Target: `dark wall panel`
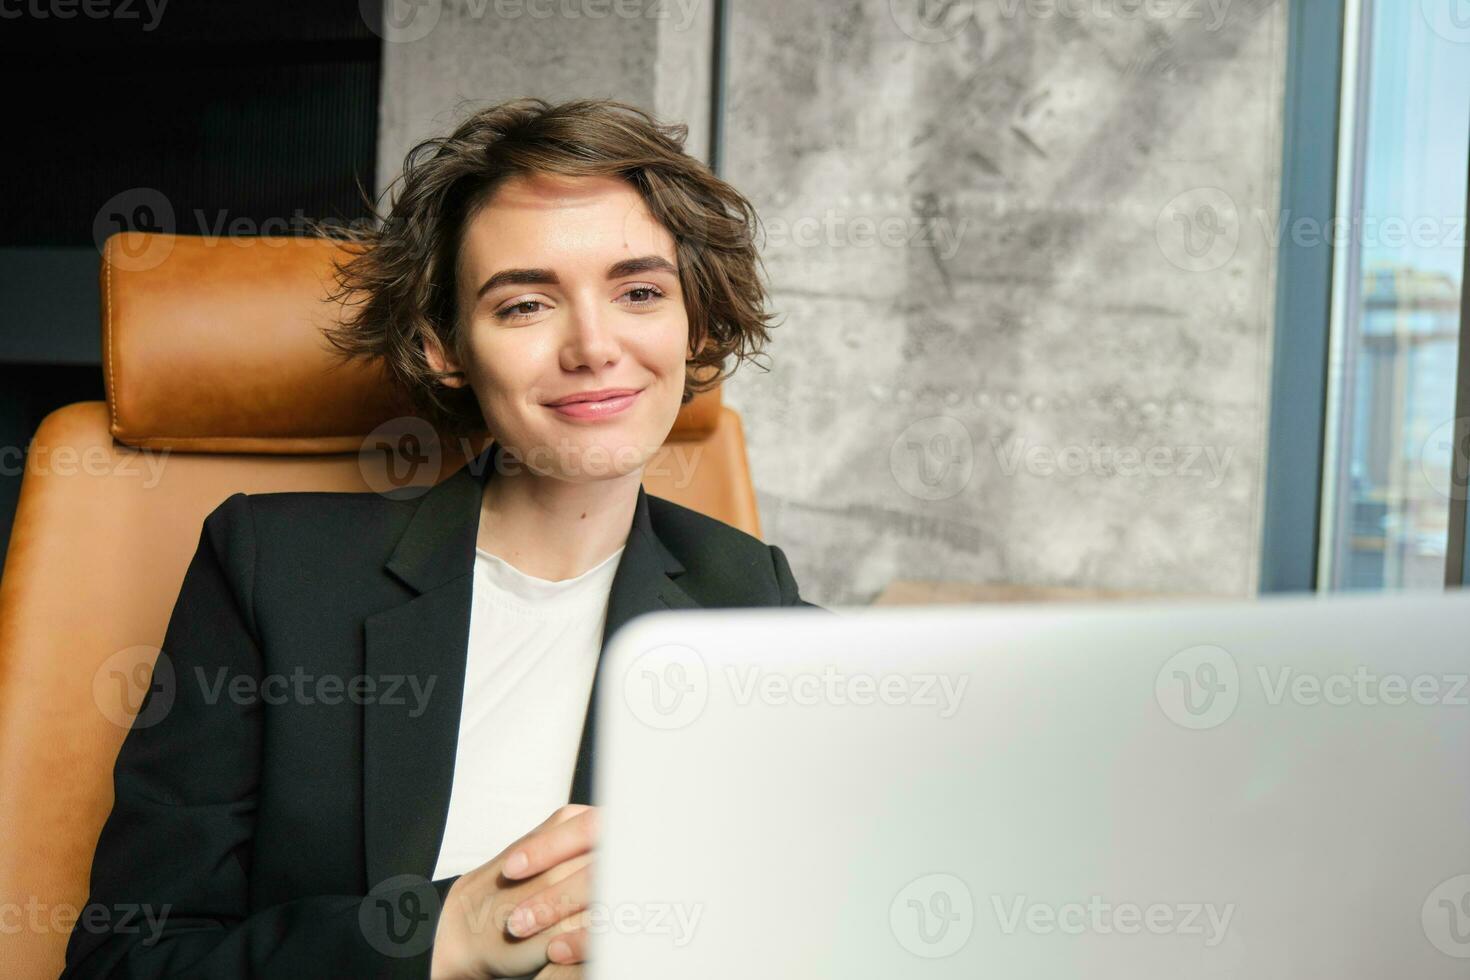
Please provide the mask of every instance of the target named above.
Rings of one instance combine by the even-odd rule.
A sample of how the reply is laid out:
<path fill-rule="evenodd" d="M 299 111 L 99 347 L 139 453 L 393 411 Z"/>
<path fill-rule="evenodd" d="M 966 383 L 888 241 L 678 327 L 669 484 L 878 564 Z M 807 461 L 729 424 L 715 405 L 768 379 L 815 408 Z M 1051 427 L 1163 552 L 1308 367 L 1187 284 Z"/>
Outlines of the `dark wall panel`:
<path fill-rule="evenodd" d="M 0 80 L 7 95 L 0 112 L 5 138 L 0 174 L 0 387 L 0 554 L 7 543 L 24 465 L 20 460 L 39 420 L 61 404 L 104 397 L 98 343 L 97 248 L 108 233 L 128 227 L 191 233 L 300 234 L 303 217 L 348 222 L 366 217 L 363 194 L 374 188 L 381 40 L 368 26 L 358 2 L 304 3 L 281 0 L 180 0 L 103 0 L 62 19 L 53 13 L 64 4 L 6 4 L 0 11 Z"/>

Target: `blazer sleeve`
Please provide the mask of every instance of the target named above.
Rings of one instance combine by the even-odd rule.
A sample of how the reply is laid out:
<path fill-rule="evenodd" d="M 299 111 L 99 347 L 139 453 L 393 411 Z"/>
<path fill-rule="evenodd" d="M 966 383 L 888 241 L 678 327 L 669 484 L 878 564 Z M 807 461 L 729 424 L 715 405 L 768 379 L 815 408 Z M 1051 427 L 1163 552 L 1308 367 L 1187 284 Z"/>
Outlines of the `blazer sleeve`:
<path fill-rule="evenodd" d="M 781 549 L 775 545 L 769 545 L 770 551 L 780 595 L 780 605 L 821 609 L 826 612 L 832 612 L 800 597 L 798 586 L 791 571 L 788 560 Z"/>
<path fill-rule="evenodd" d="M 263 665 L 252 608 L 255 544 L 249 498 L 236 492 L 207 517 L 168 624 L 159 660 L 173 671 L 156 668 L 113 769 L 114 804 L 100 834 L 91 871 L 88 905 L 70 934 L 62 978 L 326 976 L 428 977 L 439 909 L 454 878 L 407 883 L 368 894 L 311 895 L 252 911 L 250 872 L 261 763 L 263 708 L 260 699 L 207 698 L 195 675 L 262 673 Z M 375 916 L 390 915 L 384 909 L 415 909 L 429 914 L 410 915 L 405 930 L 374 929 Z"/>

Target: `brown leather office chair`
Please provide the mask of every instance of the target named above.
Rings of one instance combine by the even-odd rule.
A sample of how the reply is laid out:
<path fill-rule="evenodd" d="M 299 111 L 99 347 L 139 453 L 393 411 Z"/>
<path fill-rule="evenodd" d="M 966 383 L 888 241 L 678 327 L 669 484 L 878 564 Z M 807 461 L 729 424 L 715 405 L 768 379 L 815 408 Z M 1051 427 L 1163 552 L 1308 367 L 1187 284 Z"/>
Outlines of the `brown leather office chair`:
<path fill-rule="evenodd" d="M 8 978 L 54 977 L 61 969 L 71 927 L 86 899 L 91 858 L 112 798 L 111 770 L 162 639 L 205 516 L 234 491 L 333 490 L 411 493 L 454 472 L 488 443 L 488 434 L 459 444 L 414 442 L 426 428 L 389 389 L 379 366 L 339 361 L 318 332 L 341 308 L 324 302 L 337 243 L 311 239 L 224 239 L 125 233 L 108 239 L 101 266 L 103 354 L 107 401 L 72 404 L 47 415 L 33 438 L 0 588 L 0 922 L 0 971 Z M 759 528 L 740 421 L 715 390 L 685 406 L 665 447 L 650 465 L 644 481 L 648 492 L 682 503 L 757 535 Z M 415 479 L 380 451 L 387 440 L 397 462 L 428 464 Z"/>

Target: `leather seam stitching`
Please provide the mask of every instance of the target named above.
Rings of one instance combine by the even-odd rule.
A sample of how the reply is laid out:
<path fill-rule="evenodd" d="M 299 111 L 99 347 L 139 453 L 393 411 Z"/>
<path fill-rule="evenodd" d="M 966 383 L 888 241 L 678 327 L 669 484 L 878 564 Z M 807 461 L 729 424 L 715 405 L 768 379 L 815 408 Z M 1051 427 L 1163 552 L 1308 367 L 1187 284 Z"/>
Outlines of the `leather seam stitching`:
<path fill-rule="evenodd" d="M 119 389 L 113 357 L 113 320 L 112 273 L 111 254 L 115 246 L 116 236 L 113 236 L 108 242 L 104 251 L 104 271 L 107 313 L 106 326 L 108 375 L 111 381 L 108 402 L 114 434 L 118 429 L 118 424 L 116 400 Z"/>

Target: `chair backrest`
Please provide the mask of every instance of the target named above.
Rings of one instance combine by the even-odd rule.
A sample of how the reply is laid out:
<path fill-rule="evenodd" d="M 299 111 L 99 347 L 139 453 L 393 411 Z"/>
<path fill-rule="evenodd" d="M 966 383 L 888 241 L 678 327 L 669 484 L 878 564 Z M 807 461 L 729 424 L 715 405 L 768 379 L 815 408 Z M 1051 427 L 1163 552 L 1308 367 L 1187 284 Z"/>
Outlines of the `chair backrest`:
<path fill-rule="evenodd" d="M 103 352 L 107 401 L 71 404 L 47 415 L 32 439 L 0 589 L 0 909 L 20 909 L 20 928 L 2 939 L 5 977 L 53 977 L 61 970 L 68 936 L 88 894 L 91 857 L 112 800 L 111 770 L 160 645 L 205 516 L 231 494 L 299 490 L 379 491 L 431 484 L 451 474 L 488 444 L 489 435 L 444 442 L 409 410 L 376 365 L 339 361 L 319 333 L 341 307 L 324 302 L 337 243 L 313 239 L 223 239 L 124 233 L 108 240 L 101 265 Z M 668 441 L 644 474 L 647 492 L 684 504 L 758 535 L 759 526 L 739 419 L 714 390 L 684 406 Z"/>

